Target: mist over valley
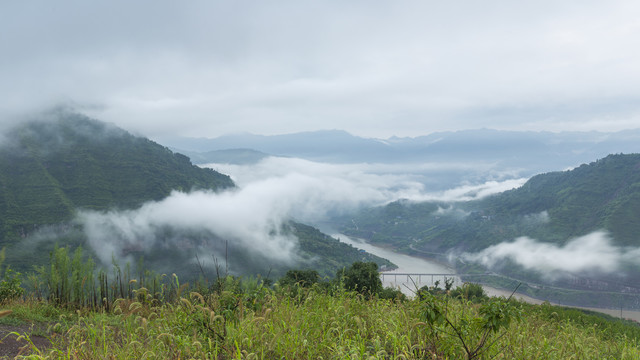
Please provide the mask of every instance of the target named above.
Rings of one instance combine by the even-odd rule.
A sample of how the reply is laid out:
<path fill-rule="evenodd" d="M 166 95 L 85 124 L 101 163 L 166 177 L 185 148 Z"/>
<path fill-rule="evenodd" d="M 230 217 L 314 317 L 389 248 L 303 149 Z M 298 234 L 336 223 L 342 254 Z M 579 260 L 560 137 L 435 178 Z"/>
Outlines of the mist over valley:
<path fill-rule="evenodd" d="M 546 286 L 588 291 L 637 292 L 640 286 L 635 280 L 640 268 L 636 255 L 639 250 L 637 217 L 640 213 L 637 190 L 639 161 L 637 131 L 610 133 L 523 133 L 480 130 L 445 134 L 457 140 L 458 146 L 442 145 L 452 151 L 429 151 L 428 142 L 416 147 L 412 157 L 398 157 L 395 163 L 376 153 L 365 157 L 374 142 L 380 144 L 381 140 L 355 141 L 349 155 L 335 161 L 348 136 L 343 132 L 320 132 L 316 143 L 314 133 L 294 134 L 281 137 L 240 137 L 240 147 L 253 146 L 261 152 L 272 151 L 283 156 L 264 157 L 250 163 L 237 163 L 232 156 L 228 162 L 201 164 L 231 175 L 238 184 L 252 184 L 269 179 L 277 179 L 310 201 L 297 215 L 306 221 L 408 254 L 430 258 L 456 266 L 459 272 L 477 274 L 467 280 L 476 281 L 485 273 L 519 280 L 528 284 L 522 291 L 534 296 L 581 305 L 581 298 L 599 298 L 601 307 L 607 304 L 606 296 L 581 295 L 565 297 L 538 288 Z M 219 139 L 225 147 L 230 137 L 210 140 L 198 139 L 193 147 L 215 144 Z M 484 279 L 495 286 L 512 286 L 512 281 Z M 332 148 L 329 134 L 337 134 L 338 146 Z M 495 146 L 485 146 L 493 140 L 487 134 L 495 134 Z M 438 142 L 456 142 L 441 135 Z M 309 211 L 309 204 L 317 204 L 319 210 Z M 580 163 L 583 156 L 595 159 Z M 291 146 L 284 138 L 296 139 Z M 434 162 L 421 162 L 415 159 L 429 159 Z M 396 139 L 401 143 L 416 139 Z M 485 155 L 487 161 L 475 161 Z M 542 168 L 545 174 L 536 174 Z M 354 154 L 360 154 L 356 162 Z"/>
<path fill-rule="evenodd" d="M 84 2 L 35 0 L 0 3 L 0 358 L 187 359 L 640 359 L 640 1 L 443 2 L 423 1 L 136 1 Z"/>
<path fill-rule="evenodd" d="M 334 275 L 336 270 L 358 260 L 368 260 L 390 265 L 387 261 L 358 251 L 309 227 L 292 221 L 290 204 L 277 205 L 282 193 L 289 191 L 280 184 L 268 184 L 238 188 L 228 176 L 207 168 L 193 166 L 186 156 L 171 152 L 168 148 L 110 125 L 68 111 L 57 111 L 10 129 L 0 155 L 0 163 L 2 167 L 0 203 L 3 215 L 0 219 L 2 229 L 1 246 L 7 247 L 9 264 L 19 271 L 28 271 L 35 265 L 44 263 L 55 246 L 87 247 L 103 266 L 129 263 L 134 266 L 144 259 L 145 265 L 158 272 L 176 272 L 191 278 L 206 269 L 211 277 L 219 269 L 238 275 L 272 274 L 276 277 L 291 267 L 316 267 L 324 275 Z"/>
<path fill-rule="evenodd" d="M 404 254 L 424 257 L 453 266 L 459 273 L 495 274 L 534 284 L 576 288 L 595 280 L 610 292 L 637 285 L 633 280 L 640 267 L 634 255 L 640 252 L 637 221 L 640 177 L 638 155 L 610 155 L 587 165 L 572 164 L 575 159 L 553 160 L 567 170 L 526 177 L 542 165 L 529 161 L 533 157 L 544 158 L 543 152 L 514 140 L 501 161 L 497 151 L 488 148 L 487 161 L 476 161 L 485 148 L 473 152 L 468 141 L 448 152 L 418 147 L 414 156 L 376 161 L 327 161 L 344 149 L 365 155 L 371 144 L 368 140 L 334 149 L 331 134 L 345 140 L 344 132 L 322 132 L 327 156 L 306 138 L 314 134 L 292 135 L 292 145 L 277 137 L 281 156 L 270 155 L 268 147 L 248 148 L 251 143 L 228 143 L 230 148 L 190 153 L 201 164 L 194 167 L 188 158 L 162 145 L 76 113 L 61 111 L 11 129 L 3 144 L 2 209 L 3 246 L 8 248 L 11 264 L 21 270 L 45 260 L 50 248 L 69 245 L 87 247 L 101 265 L 141 263 L 159 272 L 178 272 L 188 277 L 224 271 L 239 275 L 281 276 L 287 269 L 314 268 L 327 277 L 354 261 L 374 261 L 388 270 L 397 265 L 341 242 L 315 229 L 320 228 L 329 233 L 340 232 Z M 615 144 L 601 140 L 623 136 L 618 133 L 587 137 L 580 141 L 588 154 Z M 575 134 L 557 134 L 547 153 L 574 147 L 577 142 Z M 284 150 L 305 147 L 316 152 L 314 156 Z M 480 131 L 504 139 L 516 133 Z M 484 280 L 495 286 L 511 286 L 503 281 Z M 620 149 L 628 149 L 631 143 L 621 142 Z M 625 137 L 633 140 L 636 132 L 628 132 Z M 401 144 L 411 139 L 394 140 Z M 490 140 L 480 137 L 481 144 Z"/>
<path fill-rule="evenodd" d="M 365 170 L 370 173 L 401 175 L 414 175 L 414 179 L 425 185 L 427 192 L 442 191 L 465 185 L 477 185 L 484 182 L 520 178 L 528 178 L 541 173 L 565 170 L 617 153 L 635 153 L 639 151 L 640 129 L 611 132 L 554 132 L 511 131 L 483 129 L 449 132 L 438 132 L 427 135 L 417 134 L 413 137 L 365 138 L 337 130 L 329 130 L 268 136 L 245 133 L 214 138 L 158 137 L 159 142 L 190 157 L 195 164 L 222 163 L 246 165 L 248 160 L 254 164 L 268 156 L 299 158 L 318 163 L 350 165 L 354 168 Z M 222 152 L 226 152 L 226 157 L 221 157 Z"/>

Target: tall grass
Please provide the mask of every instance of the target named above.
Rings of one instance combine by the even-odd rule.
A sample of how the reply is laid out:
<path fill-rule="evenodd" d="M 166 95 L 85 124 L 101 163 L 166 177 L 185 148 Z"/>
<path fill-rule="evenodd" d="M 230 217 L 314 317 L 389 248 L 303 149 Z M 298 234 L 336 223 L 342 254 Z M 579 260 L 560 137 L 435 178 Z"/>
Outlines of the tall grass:
<path fill-rule="evenodd" d="M 481 322 L 487 311 L 487 304 L 456 299 L 443 294 L 405 301 L 383 299 L 347 291 L 338 285 L 329 287 L 316 284 L 309 288 L 268 287 L 261 278 L 239 279 L 230 275 L 192 285 L 184 283 L 175 275 L 157 275 L 140 271 L 134 276 L 128 267 L 122 269 L 114 263 L 111 271 L 100 270 L 78 249 L 72 254 L 65 248 L 56 248 L 49 267 L 41 268 L 31 279 L 36 283 L 27 302 L 15 302 L 5 309 L 14 311 L 0 321 L 29 320 L 49 323 L 47 333 L 53 343 L 49 349 L 32 349 L 31 358 L 38 359 L 398 359 L 461 359 L 469 357 L 457 332 L 443 322 L 432 321 L 426 314 L 435 308 L 461 332 L 465 341 L 476 342 L 484 336 L 480 329 L 488 328 Z M 607 320 L 546 305 L 536 306 L 514 302 L 512 306 L 523 309 L 522 321 L 513 321 L 487 339 L 486 348 L 476 354 L 479 359 L 640 359 L 640 327 L 627 323 L 613 323 Z M 28 346 L 30 333 L 20 335 Z"/>
<path fill-rule="evenodd" d="M 453 334 L 441 333 L 436 336 L 419 317 L 424 307 L 421 301 L 396 302 L 345 292 L 331 294 L 321 291 L 311 290 L 303 297 L 294 298 L 267 289 L 260 308 L 255 309 L 243 303 L 244 299 L 223 292 L 204 295 L 195 292 L 183 293 L 178 302 L 158 304 L 143 301 L 119 300 L 114 303 L 111 311 L 72 313 L 73 321 L 67 323 L 66 328 L 57 330 L 64 336 L 54 337 L 54 346 L 33 358 L 68 359 L 128 359 L 132 358 L 153 359 L 432 359 L 461 359 L 467 356 Z M 513 323 L 481 359 L 637 359 L 640 355 L 636 340 L 624 337 L 610 338 L 604 336 L 597 327 L 579 325 L 570 319 L 551 323 L 542 314 L 535 312 L 525 314 L 525 321 Z M 448 313 L 453 319 L 478 315 L 478 305 L 453 300 Z M 233 311 L 224 313 L 229 301 L 238 301 Z"/>
<path fill-rule="evenodd" d="M 172 279 L 164 275 L 159 275 L 139 267 L 137 277 L 132 274 L 129 263 L 124 269 L 114 260 L 112 266 L 111 273 L 105 269 L 98 269 L 92 257 L 84 255 L 82 248 L 78 247 L 72 254 L 68 248 L 56 246 L 50 254 L 50 261 L 48 266 L 35 266 L 35 272 L 26 276 L 26 283 L 29 295 L 37 300 L 45 300 L 58 306 L 77 309 L 89 308 L 93 310 L 104 309 L 109 310 L 116 299 L 134 299 L 136 289 L 147 288 L 148 296 L 163 301 L 177 292 L 171 285 Z M 167 291 L 173 289 L 173 293 Z"/>

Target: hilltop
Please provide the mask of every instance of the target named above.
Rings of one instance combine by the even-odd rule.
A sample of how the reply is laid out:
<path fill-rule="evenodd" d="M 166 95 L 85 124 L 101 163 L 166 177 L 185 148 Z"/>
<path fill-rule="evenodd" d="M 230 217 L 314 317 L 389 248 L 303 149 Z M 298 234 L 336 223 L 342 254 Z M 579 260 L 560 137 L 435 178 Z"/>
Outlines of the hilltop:
<path fill-rule="evenodd" d="M 145 138 L 135 136 L 117 127 L 76 114 L 57 115 L 52 119 L 27 122 L 8 131 L 0 148 L 0 245 L 7 244 L 27 235 L 39 226 L 69 221 L 77 209 L 107 210 L 112 208 L 131 209 L 151 200 L 159 200 L 169 195 L 173 190 L 188 191 L 195 189 L 221 190 L 235 186 L 229 176 L 193 165 L 188 158 Z"/>

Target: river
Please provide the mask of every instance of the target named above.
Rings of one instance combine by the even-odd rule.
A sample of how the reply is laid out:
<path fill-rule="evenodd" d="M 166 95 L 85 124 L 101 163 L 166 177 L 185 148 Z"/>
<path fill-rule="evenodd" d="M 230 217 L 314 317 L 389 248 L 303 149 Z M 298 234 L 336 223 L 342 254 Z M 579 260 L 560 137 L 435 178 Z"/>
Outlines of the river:
<path fill-rule="evenodd" d="M 389 260 L 398 266 L 396 270 L 383 271 L 381 277 L 384 286 L 389 287 L 398 288 L 407 295 L 413 295 L 421 286 L 434 286 L 436 281 L 439 281 L 439 286 L 444 289 L 444 282 L 445 278 L 454 280 L 453 287 L 461 285 L 461 281 L 459 277 L 442 275 L 438 276 L 396 275 L 397 274 L 455 274 L 455 269 L 447 265 L 399 253 L 370 244 L 361 239 L 355 238 L 342 234 L 333 234 L 331 236 L 356 248 L 364 250 L 375 255 Z"/>
<path fill-rule="evenodd" d="M 331 236 L 358 249 L 362 249 L 372 254 L 389 260 L 398 266 L 398 269 L 381 272 L 381 278 L 385 287 L 399 288 L 404 293 L 409 296 L 413 296 L 417 288 L 424 286 L 433 286 L 436 281 L 441 281 L 439 287 L 444 288 L 444 276 L 420 276 L 394 275 L 397 274 L 455 274 L 455 269 L 444 264 L 421 258 L 398 253 L 391 250 L 380 247 L 367 243 L 362 239 L 350 237 L 339 233 L 335 233 Z M 585 306 L 584 309 L 601 312 L 616 317 L 621 317 L 634 320 L 640 322 L 640 311 L 635 311 L 615 309 L 587 308 Z M 509 291 L 483 286 L 486 293 L 490 296 L 502 296 L 507 297 L 511 294 Z M 521 294 L 514 294 L 514 297 L 526 302 L 534 304 L 541 304 L 544 300 L 537 299 Z M 446 278 L 453 278 L 454 282 L 453 288 L 462 284 L 460 277 L 455 276 L 446 276 Z"/>

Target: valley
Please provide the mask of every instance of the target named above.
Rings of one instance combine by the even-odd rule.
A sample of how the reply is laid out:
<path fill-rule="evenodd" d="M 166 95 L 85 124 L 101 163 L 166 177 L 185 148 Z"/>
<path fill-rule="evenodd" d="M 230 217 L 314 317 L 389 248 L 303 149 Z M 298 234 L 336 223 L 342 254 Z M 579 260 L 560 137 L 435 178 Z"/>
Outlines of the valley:
<path fill-rule="evenodd" d="M 447 279 L 453 279 L 454 286 L 461 286 L 463 281 L 459 276 L 427 275 L 414 275 L 408 276 L 403 274 L 455 274 L 456 270 L 445 263 L 439 263 L 432 258 L 406 255 L 370 244 L 361 239 L 352 238 L 343 234 L 335 234 L 334 237 L 355 247 L 363 249 L 370 253 L 391 260 L 399 268 L 381 272 L 382 283 L 386 286 L 400 289 L 408 296 L 415 296 L 416 290 L 424 286 L 432 287 L 436 286 L 435 281 L 439 281 L 442 285 Z M 483 288 L 489 296 L 504 297 L 511 296 L 527 303 L 539 305 L 548 302 L 554 305 L 562 305 L 543 299 L 535 298 L 520 292 L 513 293 L 513 289 L 497 288 L 484 284 L 482 275 L 469 278 L 465 280 L 482 284 Z M 573 306 L 588 311 L 593 311 L 624 319 L 630 319 L 640 323 L 640 311 L 626 308 L 602 307 L 587 307 Z M 403 275 L 394 276 L 399 273 Z"/>
<path fill-rule="evenodd" d="M 557 2 L 309 1 L 148 1 L 95 2 L 91 1 L 0 1 L 0 347 L 0 360 L 187 359 L 218 360 L 355 360 L 640 359 L 640 2 L 626 0 Z"/>
<path fill-rule="evenodd" d="M 76 325 L 86 320 L 98 327 L 101 321 L 118 322 L 119 333 L 134 335 L 130 322 L 135 313 L 143 324 L 189 329 L 191 338 L 208 339 L 207 345 L 180 344 L 173 353 L 159 332 L 151 339 L 140 333 L 131 342 L 103 333 L 94 344 L 122 343 L 135 354 L 145 350 L 134 345 L 145 341 L 147 351 L 204 357 L 202 349 L 217 356 L 234 357 L 231 344 L 248 332 L 262 331 L 274 345 L 287 338 L 275 324 L 291 323 L 317 332 L 325 326 L 307 315 L 351 308 L 342 315 L 347 323 L 334 323 L 336 331 L 353 332 L 351 321 L 367 336 L 344 337 L 348 345 L 375 336 L 393 339 L 408 331 L 418 337 L 410 341 L 369 344 L 360 354 L 396 352 L 414 358 L 430 353 L 473 354 L 457 342 L 490 336 L 468 324 L 490 324 L 491 311 L 506 320 L 494 327 L 499 333 L 518 325 L 517 334 L 529 333 L 526 352 L 543 351 L 537 341 L 547 335 L 520 324 L 520 320 L 548 324 L 548 318 L 563 316 L 566 321 L 603 326 L 592 341 L 605 353 L 633 353 L 636 345 L 610 340 L 607 328 L 640 340 L 637 324 L 617 317 L 638 321 L 638 293 L 632 281 L 639 266 L 634 259 L 640 157 L 634 154 L 612 155 L 571 170 L 518 178 L 522 173 L 495 180 L 493 170 L 467 184 L 470 178 L 459 178 L 442 191 L 428 191 L 428 183 L 419 181 L 434 173 L 434 179 L 455 178 L 462 168 L 419 167 L 409 172 L 410 164 L 337 164 L 284 156 L 275 157 L 259 150 L 213 151 L 198 159 L 222 161 L 195 166 L 189 158 L 152 141 L 78 114 L 61 113 L 51 121 L 28 123 L 14 130 L 11 142 L 3 144 L 0 162 L 4 170 L 0 178 L 1 221 L 0 292 L 11 316 L 31 307 L 50 313 L 75 309 L 95 314 L 106 311 L 106 318 L 65 316 L 63 343 L 45 341 L 34 332 L 33 353 L 51 348 L 48 357 L 69 346 L 80 352 L 99 353 L 84 340 L 92 337 Z M 288 357 L 345 354 L 342 350 L 299 348 L 290 344 L 276 350 L 257 347 L 248 342 L 241 345 L 247 354 L 268 351 Z M 398 317 L 430 327 L 428 331 L 364 326 L 362 318 L 383 324 Z M 438 330 L 440 320 L 424 310 L 453 315 L 447 326 L 465 331 L 469 339 Z M 307 333 L 296 335 L 305 342 L 333 336 Z M 503 350 L 479 342 L 477 349 L 498 355 Z M 564 328 L 573 336 L 585 337 L 582 325 Z M 208 318 L 179 324 L 183 317 L 196 319 L 205 310 Z M 559 339 L 550 351 L 566 354 Z M 253 327 L 262 322 L 270 324 L 267 333 Z M 519 340 L 500 336 L 507 347 Z M 577 306 L 581 310 L 559 307 L 554 304 Z M 39 323 L 28 315 L 15 315 Z M 605 350 L 614 345 L 623 350 Z"/>
<path fill-rule="evenodd" d="M 181 276 L 194 277 L 224 271 L 236 275 L 282 276 L 290 268 L 313 268 L 329 278 L 339 269 L 355 261 L 374 261 L 383 269 L 408 272 L 392 260 L 400 253 L 427 257 L 445 266 L 436 271 L 412 268 L 411 273 L 465 273 L 461 281 L 483 282 L 486 286 L 509 288 L 523 281 L 522 294 L 576 306 L 623 307 L 630 309 L 640 306 L 636 297 L 640 288 L 633 281 L 640 269 L 632 254 L 638 246 L 640 181 L 638 154 L 612 155 L 570 170 L 540 174 L 527 179 L 509 178 L 495 182 L 492 173 L 508 171 L 508 165 L 498 165 L 477 183 L 432 192 L 419 179 L 433 175 L 455 177 L 460 168 L 419 167 L 409 172 L 403 164 L 387 165 L 318 162 L 294 156 L 309 153 L 314 141 L 334 142 L 365 154 L 374 143 L 335 132 L 312 134 L 225 140 L 227 146 L 256 146 L 259 150 L 213 150 L 219 162 L 194 167 L 188 158 L 152 141 L 78 114 L 59 113 L 54 121 L 34 122 L 12 131 L 14 141 L 5 144 L 0 164 L 4 164 L 0 210 L 4 211 L 1 244 L 8 249 L 8 263 L 18 271 L 28 272 L 33 264 L 42 264 L 55 244 L 85 247 L 104 267 L 115 261 L 121 266 L 141 262 L 156 272 L 178 272 Z M 326 224 L 343 233 L 392 250 L 379 258 L 356 244 L 345 244 L 305 223 L 321 227 Z M 454 144 L 472 133 L 446 135 Z M 479 132 L 503 139 L 515 133 Z M 393 146 L 406 147 L 411 141 L 396 139 Z M 280 157 L 268 155 L 278 141 Z M 388 144 L 377 142 L 381 151 L 389 151 Z M 468 181 L 458 177 L 450 186 Z M 213 142 L 200 141 L 201 146 L 213 146 Z M 565 135 L 555 135 L 555 145 Z M 415 147 L 416 154 L 428 151 Z M 571 267 L 553 268 L 561 263 Z M 567 141 L 565 148 L 577 144 Z M 572 263 L 563 259 L 574 256 Z"/>

